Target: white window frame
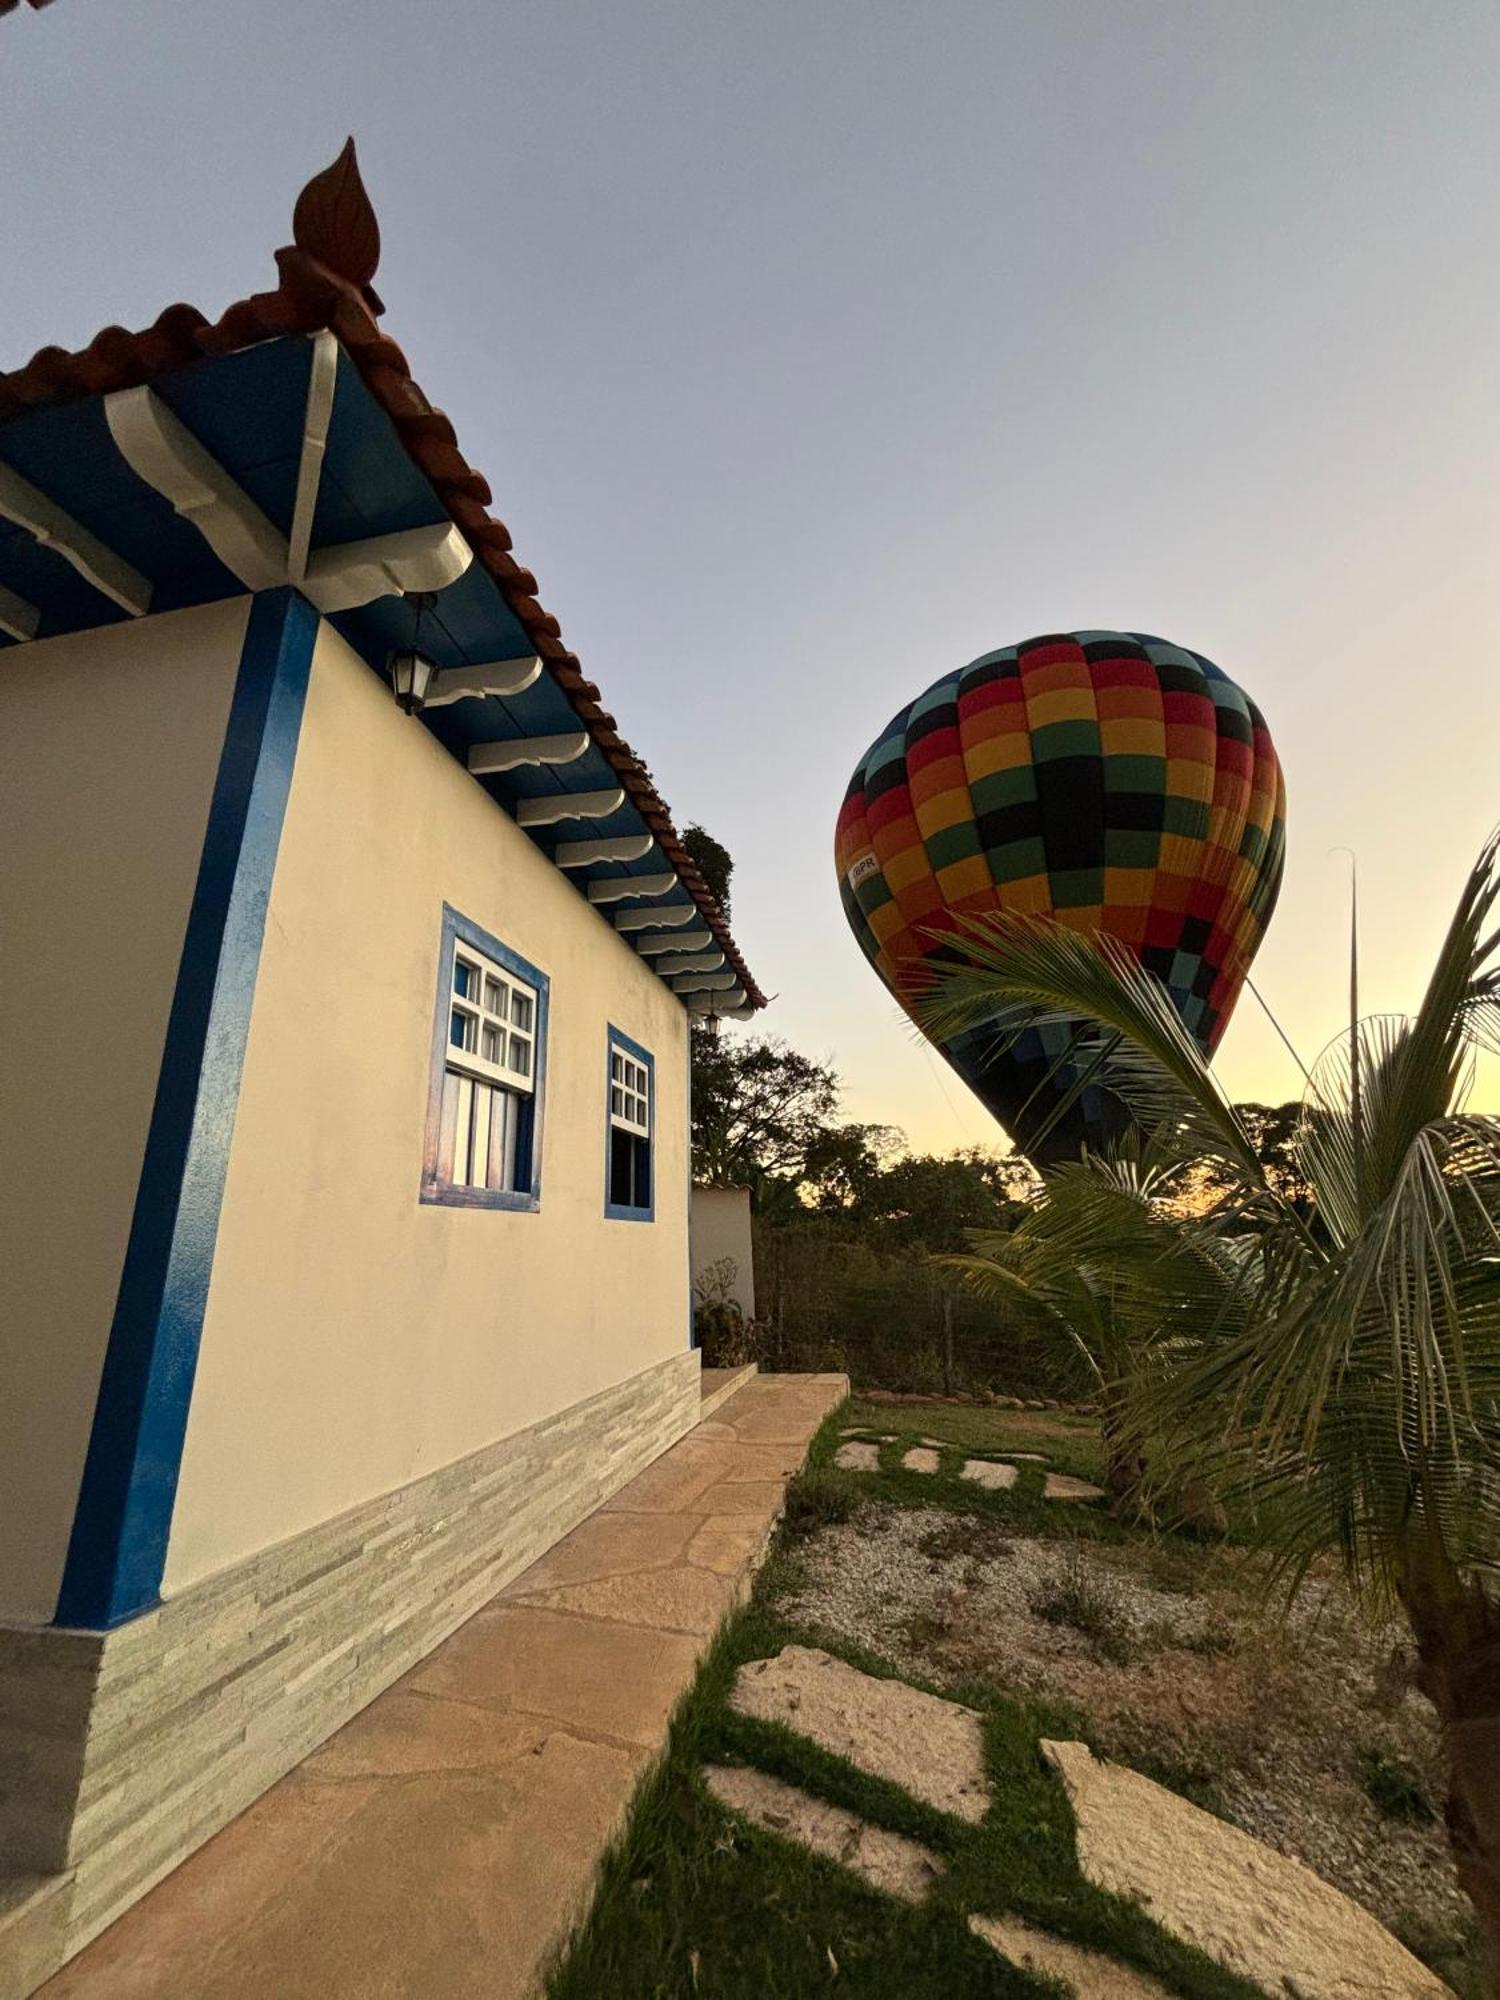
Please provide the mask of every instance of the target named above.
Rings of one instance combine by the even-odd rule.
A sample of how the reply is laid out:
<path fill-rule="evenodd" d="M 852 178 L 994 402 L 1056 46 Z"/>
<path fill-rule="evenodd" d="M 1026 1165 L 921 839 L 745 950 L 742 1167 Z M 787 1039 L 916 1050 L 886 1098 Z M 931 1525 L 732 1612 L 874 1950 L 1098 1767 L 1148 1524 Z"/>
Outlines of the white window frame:
<path fill-rule="evenodd" d="M 450 978 L 449 1015 L 450 1028 L 445 1057 L 448 1068 L 488 1083 L 529 1095 L 534 1090 L 539 996 L 535 989 L 466 941 L 456 937 Z M 454 1016 L 464 1019 L 466 1039 L 462 1045 L 453 1041 L 451 1029 Z M 505 1061 L 494 1060 L 483 1051 L 486 1036 L 496 1037 L 496 1047 L 504 1053 Z M 458 990 L 461 969 L 468 975 L 466 985 L 472 987 L 477 980 L 478 996 Z M 521 1067 L 515 1061 L 518 1050 L 525 1060 Z"/>
<path fill-rule="evenodd" d="M 655 1112 L 655 1066 L 652 1054 L 611 1024 L 607 1030 L 605 1168 L 605 1215 L 610 1220 L 634 1222 L 654 1222 L 656 1203 Z M 622 1133 L 634 1149 L 632 1179 L 643 1169 L 646 1198 L 644 1202 L 617 1202 L 613 1199 L 615 1134 Z"/>
<path fill-rule="evenodd" d="M 445 903 L 421 1187 L 423 1202 L 470 1207 L 535 1211 L 540 1207 L 540 1152 L 550 985 L 548 975 Z"/>
<path fill-rule="evenodd" d="M 649 1068 L 612 1040 L 610 1046 L 610 1124 L 649 1141 L 652 1129 L 651 1114 L 652 1077 Z"/>

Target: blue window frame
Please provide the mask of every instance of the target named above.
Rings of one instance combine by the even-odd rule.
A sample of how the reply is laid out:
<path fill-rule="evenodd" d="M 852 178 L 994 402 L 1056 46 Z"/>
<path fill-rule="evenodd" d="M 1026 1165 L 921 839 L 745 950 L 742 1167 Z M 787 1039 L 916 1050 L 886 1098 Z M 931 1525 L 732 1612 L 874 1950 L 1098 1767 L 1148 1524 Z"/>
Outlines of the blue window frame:
<path fill-rule="evenodd" d="M 605 1215 L 610 1219 L 641 1222 L 654 1221 L 654 1122 L 655 1110 L 654 1059 L 650 1052 L 611 1025 L 607 1031 L 605 1149 Z"/>
<path fill-rule="evenodd" d="M 444 904 L 420 1196 L 422 1202 L 468 1207 L 533 1211 L 539 1209 L 549 996 L 548 975 L 452 908 Z"/>

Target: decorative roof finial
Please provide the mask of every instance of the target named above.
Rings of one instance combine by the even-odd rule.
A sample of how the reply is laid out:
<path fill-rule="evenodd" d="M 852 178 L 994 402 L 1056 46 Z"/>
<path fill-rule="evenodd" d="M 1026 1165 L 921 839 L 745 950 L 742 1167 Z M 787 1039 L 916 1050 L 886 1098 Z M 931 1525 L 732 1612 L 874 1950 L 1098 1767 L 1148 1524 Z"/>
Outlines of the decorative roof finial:
<path fill-rule="evenodd" d="M 293 237 L 297 248 L 335 275 L 358 287 L 375 314 L 384 310 L 370 283 L 380 260 L 379 224 L 359 172 L 355 144 L 351 135 L 333 163 L 309 181 L 298 196 L 293 213 Z"/>

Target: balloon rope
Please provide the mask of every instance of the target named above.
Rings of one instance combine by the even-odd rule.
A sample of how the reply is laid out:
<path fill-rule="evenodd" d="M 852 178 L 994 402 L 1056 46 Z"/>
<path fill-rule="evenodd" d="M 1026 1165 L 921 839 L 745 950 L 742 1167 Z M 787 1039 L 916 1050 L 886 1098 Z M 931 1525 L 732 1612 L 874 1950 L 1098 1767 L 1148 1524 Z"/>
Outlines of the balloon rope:
<path fill-rule="evenodd" d="M 933 1070 L 941 1092 L 955 1120 L 967 1139 L 973 1144 L 973 1129 L 962 1115 L 947 1089 L 941 1066 L 928 1043 L 922 1040 L 919 1044 Z"/>
<path fill-rule="evenodd" d="M 1252 980 L 1246 975 L 1245 984 L 1260 1006 L 1302 1074 L 1309 1087 L 1316 1089 L 1311 1074 L 1276 1017 Z"/>

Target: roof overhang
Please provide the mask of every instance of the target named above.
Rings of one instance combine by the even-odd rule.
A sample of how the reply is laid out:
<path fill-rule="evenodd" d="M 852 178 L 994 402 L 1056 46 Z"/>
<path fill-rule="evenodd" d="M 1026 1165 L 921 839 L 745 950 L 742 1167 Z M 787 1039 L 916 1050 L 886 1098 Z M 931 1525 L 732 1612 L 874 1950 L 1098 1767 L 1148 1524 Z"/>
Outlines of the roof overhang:
<path fill-rule="evenodd" d="M 298 246 L 278 253 L 281 286 L 235 305 L 212 325 L 188 307 L 171 307 L 143 334 L 107 329 L 79 354 L 44 348 L 25 369 L 0 378 L 0 650 L 62 634 L 288 583 L 303 591 L 377 673 L 416 636 L 439 670 L 419 720 L 695 1012 L 747 1014 L 765 1003 L 651 781 L 535 597 L 535 580 L 511 557 L 509 532 L 488 514 L 489 486 L 460 456 L 450 422 L 426 402 L 396 345 L 378 329 L 369 250 L 353 275 L 339 275 L 339 243 L 318 238 L 316 193 L 321 175 L 298 202 Z M 349 148 L 333 170 L 344 206 L 363 195 Z M 695 951 L 670 950 L 662 939 L 688 922 Z"/>

